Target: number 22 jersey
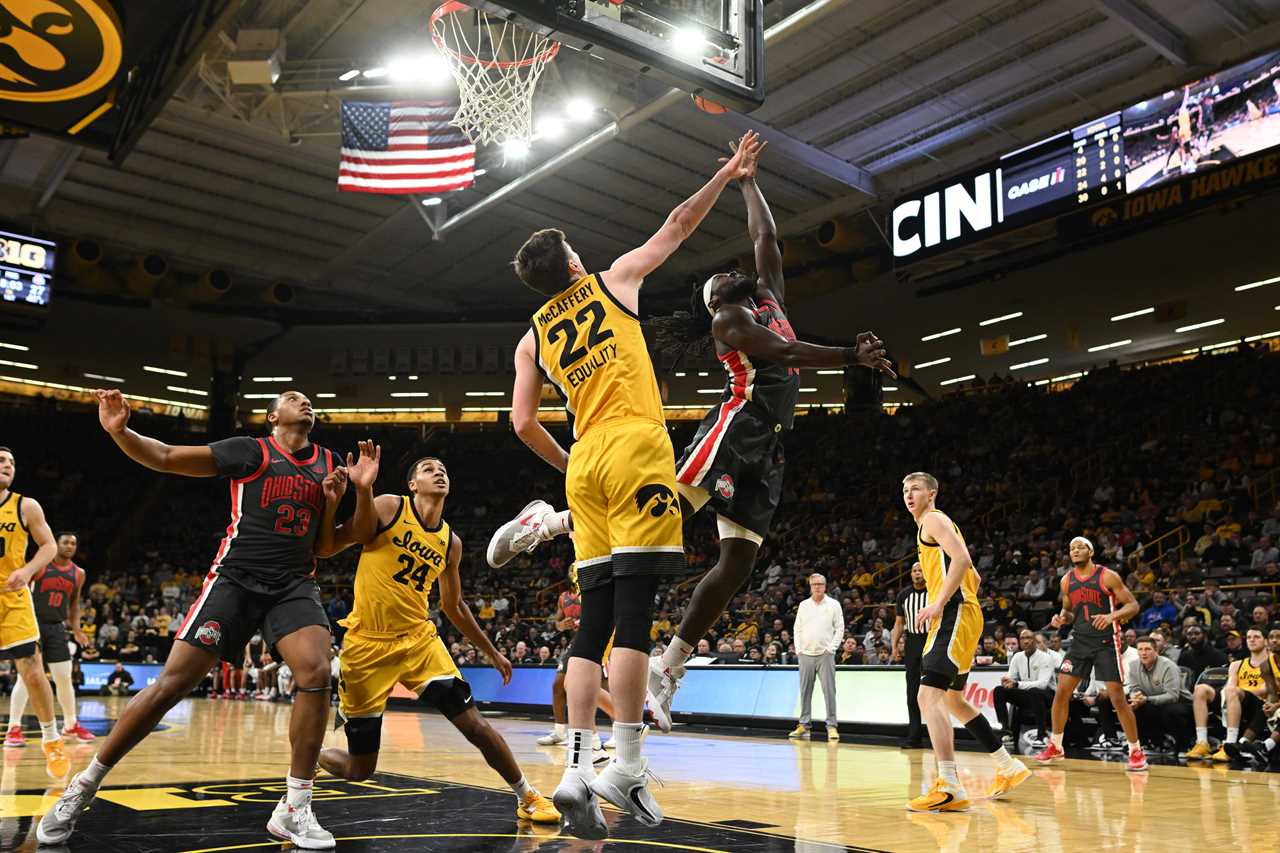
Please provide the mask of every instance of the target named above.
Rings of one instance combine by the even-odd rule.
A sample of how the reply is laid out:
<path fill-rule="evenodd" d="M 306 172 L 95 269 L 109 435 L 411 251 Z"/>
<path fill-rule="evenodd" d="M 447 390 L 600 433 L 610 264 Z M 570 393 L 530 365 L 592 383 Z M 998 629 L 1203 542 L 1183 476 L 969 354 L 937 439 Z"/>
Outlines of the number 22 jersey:
<path fill-rule="evenodd" d="M 381 528 L 372 542 L 364 546 L 356 571 L 354 605 L 352 611 L 340 624 L 357 633 L 375 639 L 389 639 L 420 629 L 425 625 L 434 626 L 428 615 L 430 590 L 447 565 L 452 538 L 450 526 L 442 519 L 437 527 L 428 527 L 418 516 L 411 496 L 400 496 L 401 503 L 392 521 Z"/>
<path fill-rule="evenodd" d="M 314 544 L 325 506 L 322 482 L 333 469 L 332 452 L 310 443 L 292 455 L 270 436 L 265 438 L 235 437 L 210 444 L 219 475 L 230 478 L 231 519 L 212 564 L 210 575 L 223 575 L 250 591 L 269 594 L 280 591 L 315 572 Z"/>

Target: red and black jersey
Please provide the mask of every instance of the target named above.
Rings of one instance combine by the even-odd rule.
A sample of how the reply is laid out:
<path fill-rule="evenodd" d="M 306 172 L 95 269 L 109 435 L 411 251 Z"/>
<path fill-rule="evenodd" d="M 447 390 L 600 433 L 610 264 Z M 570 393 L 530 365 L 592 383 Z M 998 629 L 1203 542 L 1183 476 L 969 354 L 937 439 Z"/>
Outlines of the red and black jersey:
<path fill-rule="evenodd" d="M 70 605 L 76 594 L 77 585 L 84 579 L 84 570 L 72 562 L 68 562 L 65 566 L 59 566 L 55 563 L 51 563 L 35 574 L 32 579 L 33 601 L 38 621 L 44 623 L 61 623 L 66 621 L 70 614 Z"/>
<path fill-rule="evenodd" d="M 754 406 L 769 421 L 789 430 L 793 424 L 800 383 L 799 370 L 751 358 L 737 349 L 717 356 L 728 375 L 721 406 L 722 410 L 738 401 Z M 768 328 L 788 341 L 796 340 L 795 334 L 780 304 L 771 295 L 756 300 L 756 306 L 752 312 L 757 323 Z"/>
<path fill-rule="evenodd" d="M 1092 623 L 1092 619 L 1099 615 L 1112 613 L 1115 609 L 1115 600 L 1113 594 L 1103 585 L 1103 577 L 1106 567 L 1095 566 L 1093 573 L 1081 580 L 1074 568 L 1068 573 L 1067 597 L 1074 615 L 1073 635 L 1076 639 L 1085 638 L 1101 639 L 1105 642 L 1113 641 L 1114 634 L 1118 632 L 1118 626 L 1105 630 L 1099 630 Z"/>
<path fill-rule="evenodd" d="M 332 452 L 310 443 L 293 455 L 270 438 L 235 437 L 210 444 L 220 474 L 230 478 L 231 519 L 211 567 L 210 578 L 222 573 L 250 591 L 271 593 L 315 572 L 314 544 L 325 506 L 322 482 L 333 469 Z"/>

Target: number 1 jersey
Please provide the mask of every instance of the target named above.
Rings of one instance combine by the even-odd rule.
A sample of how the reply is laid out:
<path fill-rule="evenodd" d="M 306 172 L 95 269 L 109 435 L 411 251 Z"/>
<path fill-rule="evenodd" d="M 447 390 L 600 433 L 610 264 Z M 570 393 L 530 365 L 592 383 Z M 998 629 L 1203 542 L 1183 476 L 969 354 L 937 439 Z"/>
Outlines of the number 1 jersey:
<path fill-rule="evenodd" d="M 315 567 L 314 544 L 325 506 L 322 482 L 333 469 L 332 452 L 311 443 L 292 455 L 272 438 L 234 437 L 210 444 L 220 476 L 230 477 L 231 518 L 212 565 L 210 575 L 223 575 L 252 592 L 271 594 L 296 583 L 299 578 L 313 575 Z"/>
<path fill-rule="evenodd" d="M 659 389 L 638 317 L 620 303 L 607 288 L 599 273 L 583 277 L 547 302 L 532 317 L 532 327 L 540 370 L 557 388 L 574 418 L 574 439 L 580 439 L 593 427 L 609 421 L 640 418 L 661 424 L 665 422 Z"/>
<path fill-rule="evenodd" d="M 402 496 L 400 505 L 392 521 L 380 529 L 373 541 L 364 546 L 356 571 L 354 605 L 350 614 L 340 623 L 350 630 L 374 639 L 390 639 L 421 628 L 425 623 L 434 626 L 429 619 L 429 595 L 436 580 L 446 567 L 452 538 L 450 526 L 442 519 L 437 527 L 428 527 L 418 516 L 411 496 Z"/>

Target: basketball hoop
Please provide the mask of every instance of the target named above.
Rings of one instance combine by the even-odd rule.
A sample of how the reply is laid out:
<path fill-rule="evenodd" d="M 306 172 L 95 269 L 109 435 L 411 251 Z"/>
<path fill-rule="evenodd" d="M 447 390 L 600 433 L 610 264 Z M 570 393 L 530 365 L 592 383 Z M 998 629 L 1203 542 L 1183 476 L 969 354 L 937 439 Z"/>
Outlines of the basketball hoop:
<path fill-rule="evenodd" d="M 559 51 L 561 43 L 520 27 L 508 20 L 474 9 L 456 0 L 448 0 L 430 15 L 431 38 L 447 59 L 460 93 L 460 106 L 452 122 L 475 144 L 501 143 L 513 139 L 528 141 L 532 136 L 531 110 L 534 89 L 546 65 Z"/>

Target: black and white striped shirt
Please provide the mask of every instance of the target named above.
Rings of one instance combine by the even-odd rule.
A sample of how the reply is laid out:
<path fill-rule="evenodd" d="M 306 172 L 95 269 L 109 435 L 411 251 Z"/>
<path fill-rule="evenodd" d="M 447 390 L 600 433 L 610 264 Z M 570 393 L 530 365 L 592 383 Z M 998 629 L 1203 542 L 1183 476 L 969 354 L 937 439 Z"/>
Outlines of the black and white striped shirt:
<path fill-rule="evenodd" d="M 927 589 L 917 590 L 909 586 L 902 590 L 898 595 L 895 605 L 895 616 L 901 616 L 905 621 L 904 629 L 906 633 L 915 635 L 926 634 L 928 629 L 916 629 L 916 618 L 918 614 L 927 604 Z"/>

